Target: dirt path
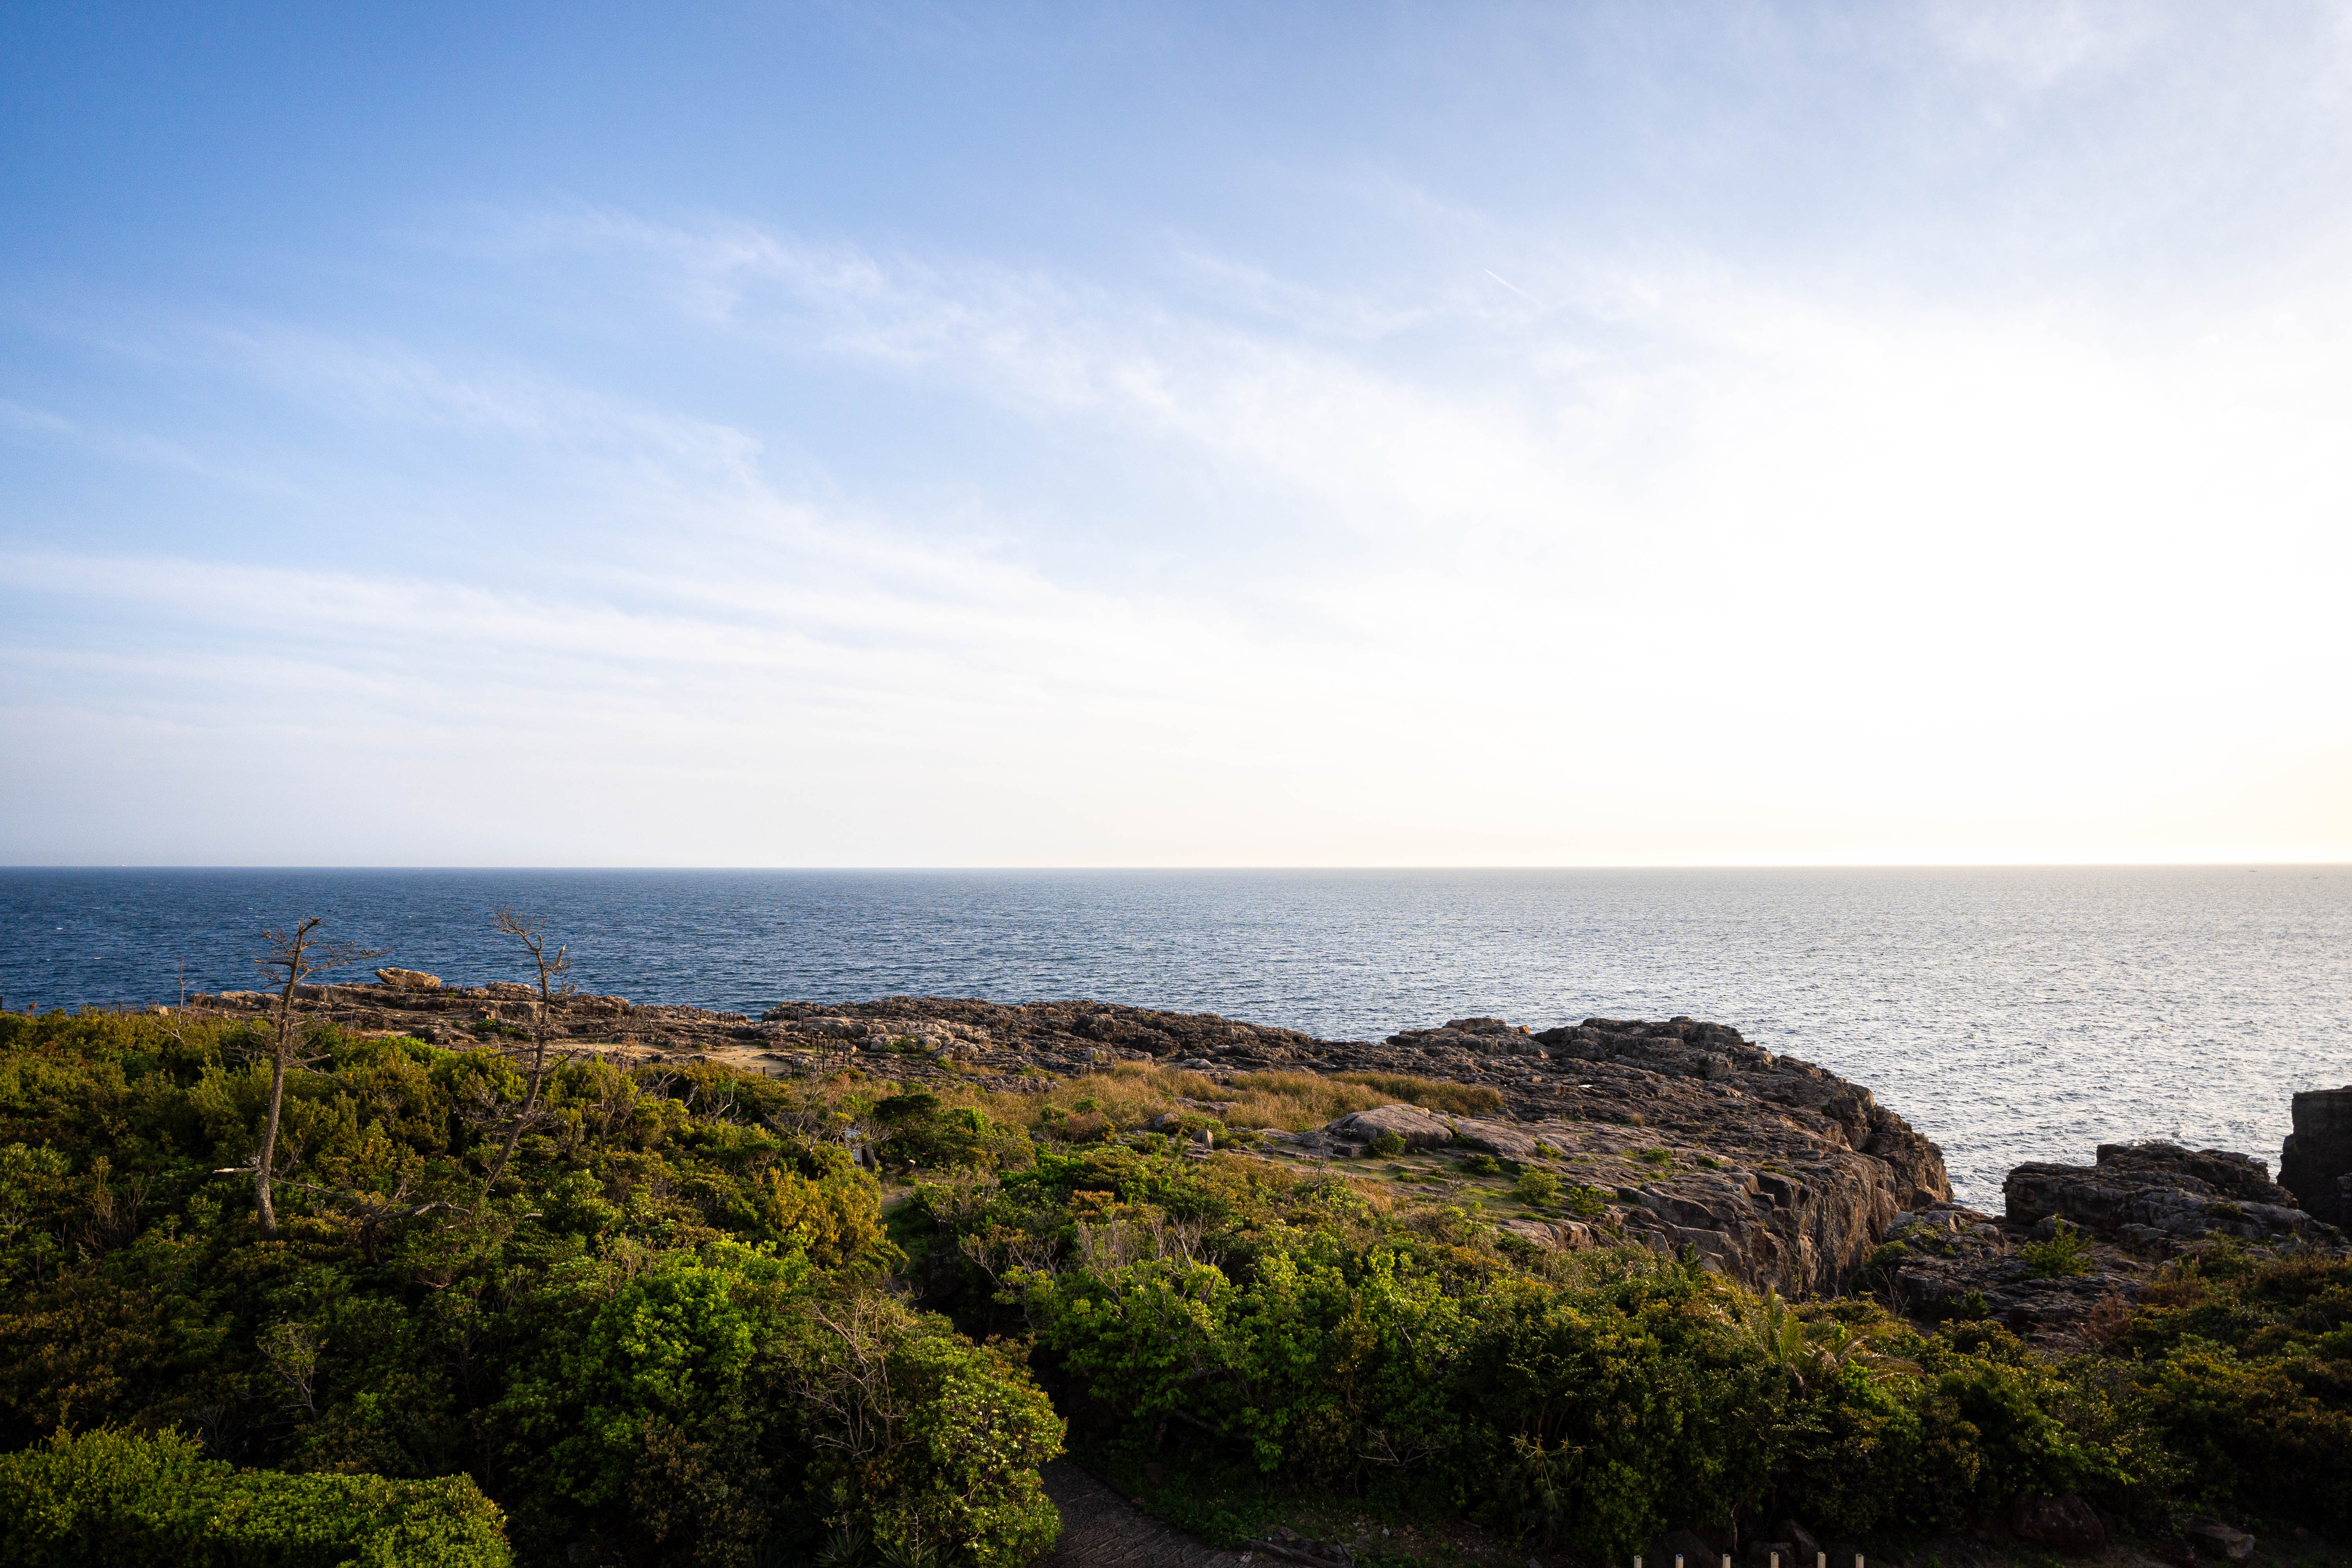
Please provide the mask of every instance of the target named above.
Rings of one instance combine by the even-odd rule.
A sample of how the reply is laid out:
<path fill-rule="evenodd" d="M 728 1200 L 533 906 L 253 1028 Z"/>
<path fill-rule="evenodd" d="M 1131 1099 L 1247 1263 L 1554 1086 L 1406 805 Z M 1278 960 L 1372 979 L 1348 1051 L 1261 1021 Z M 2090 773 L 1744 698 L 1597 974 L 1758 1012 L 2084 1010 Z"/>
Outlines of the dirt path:
<path fill-rule="evenodd" d="M 1243 1568 L 1239 1554 L 1219 1551 L 1143 1514 L 1108 1487 L 1066 1458 L 1053 1461 L 1042 1472 L 1046 1490 L 1062 1513 L 1063 1528 L 1059 1543 L 1037 1568 Z"/>

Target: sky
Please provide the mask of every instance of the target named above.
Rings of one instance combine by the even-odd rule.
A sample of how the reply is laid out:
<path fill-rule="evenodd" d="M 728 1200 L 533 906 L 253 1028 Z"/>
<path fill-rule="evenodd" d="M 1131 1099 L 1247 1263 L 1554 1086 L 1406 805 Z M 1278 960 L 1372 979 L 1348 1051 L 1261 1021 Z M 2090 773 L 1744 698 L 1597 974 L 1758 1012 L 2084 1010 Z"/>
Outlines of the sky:
<path fill-rule="evenodd" d="M 0 863 L 209 865 L 1163 866 L 1898 864 L 2352 860 L 2352 11 L 2342 4 L 1325 5 L 0 5 Z"/>

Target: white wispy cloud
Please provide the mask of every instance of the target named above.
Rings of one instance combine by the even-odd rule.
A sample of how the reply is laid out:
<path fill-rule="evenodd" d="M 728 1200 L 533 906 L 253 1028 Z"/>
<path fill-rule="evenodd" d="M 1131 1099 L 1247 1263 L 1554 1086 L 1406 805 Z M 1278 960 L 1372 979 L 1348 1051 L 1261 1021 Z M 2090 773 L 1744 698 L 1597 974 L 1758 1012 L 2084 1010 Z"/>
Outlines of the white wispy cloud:
<path fill-rule="evenodd" d="M 258 751 L 275 775 L 494 858 L 684 861 L 1380 861 L 1953 858 L 2352 844 L 2317 777 L 2340 773 L 2352 667 L 2332 627 L 2352 482 L 2336 459 L 2352 300 L 2320 258 L 2282 270 L 2228 307 L 2169 314 L 2063 295 L 2000 307 L 1926 305 L 1895 291 L 1820 287 L 1691 254 L 1632 260 L 1526 240 L 1511 269 L 1546 306 L 1445 288 L 1383 301 L 1185 254 L 1183 293 L 940 256 L 887 255 L 733 223 L 697 228 L 605 213 L 532 219 L 504 263 L 527 271 L 596 258 L 613 300 L 751 370 L 843 372 L 956 396 L 1049 442 L 1123 441 L 1134 495 L 1204 472 L 1232 514 L 1216 531 L 1163 507 L 1108 574 L 1071 565 L 1084 514 L 1040 531 L 1017 498 L 981 493 L 963 526 L 895 510 L 872 474 L 834 471 L 822 496 L 780 481 L 759 416 L 712 418 L 514 359 L 451 361 L 395 339 L 252 322 L 188 337 L 210 371 L 356 429 L 489 444 L 531 509 L 448 531 L 430 562 L 404 552 L 394 512 L 357 506 L 352 552 L 304 568 L 48 543 L 0 556 L 7 594 L 47 619 L 0 641 L 16 733 L 186 770 Z M 542 798 L 541 816 L 493 836 L 470 815 L 476 795 Z M 1136 564 L 1174 548 L 1210 555 L 1180 579 Z M 71 634 L 76 621 L 140 626 L 128 647 Z"/>

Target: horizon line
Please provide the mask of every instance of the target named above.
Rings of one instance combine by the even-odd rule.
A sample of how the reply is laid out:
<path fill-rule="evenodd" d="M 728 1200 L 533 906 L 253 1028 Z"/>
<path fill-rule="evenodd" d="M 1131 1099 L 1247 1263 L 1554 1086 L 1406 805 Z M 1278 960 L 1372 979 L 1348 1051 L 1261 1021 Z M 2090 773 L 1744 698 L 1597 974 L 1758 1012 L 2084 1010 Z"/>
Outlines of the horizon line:
<path fill-rule="evenodd" d="M 2249 869 L 2352 869 L 2352 859 L 2266 859 L 2248 857 L 2181 859 L 1851 860 L 1505 863 L 1449 862 L 1392 863 L 1076 864 L 1003 863 L 868 865 L 705 865 L 636 863 L 593 864 L 264 863 L 29 862 L 0 865 L 0 874 L 33 872 L 182 871 L 337 872 L 604 872 L 774 874 L 1137 873 L 1171 874 L 1301 873 L 1826 870 L 2180 869 L 2243 867 Z"/>

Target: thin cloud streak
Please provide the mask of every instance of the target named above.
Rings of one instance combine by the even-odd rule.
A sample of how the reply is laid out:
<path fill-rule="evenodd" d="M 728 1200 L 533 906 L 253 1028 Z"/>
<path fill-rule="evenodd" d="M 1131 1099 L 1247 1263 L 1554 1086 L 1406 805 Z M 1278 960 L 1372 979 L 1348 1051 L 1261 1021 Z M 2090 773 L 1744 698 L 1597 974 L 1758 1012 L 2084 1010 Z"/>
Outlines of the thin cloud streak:
<path fill-rule="evenodd" d="M 1486 17 L 1475 34 L 1517 52 L 1453 60 L 1478 115 L 1524 70 L 1537 106 L 1424 149 L 1406 121 L 1353 138 L 1252 121 L 1265 149 L 1202 172 L 1202 200 L 1134 207 L 1058 163 L 1085 199 L 994 186 L 957 230 L 893 207 L 887 156 L 849 151 L 855 201 L 786 157 L 652 197 L 595 174 L 425 199 L 371 261 L 399 286 L 173 296 L 142 305 L 94 284 L 0 386 L 0 437 L 43 470 L 0 535 L 0 710 L 16 735 L 0 860 L 166 857 L 257 858 L 230 772 L 327 799 L 286 850 L 328 859 L 891 864 L 1682 863 L 2352 855 L 2352 650 L 2335 629 L 2352 563 L 2345 144 L 2326 111 L 2347 81 L 2341 26 L 2315 11 L 2203 36 L 2192 9 L 1934 5 L 1899 17 L 1747 9 L 1700 19 Z M 1544 66 L 1567 35 L 1635 86 L 1554 94 Z M 488 822 L 485 801 L 545 800 L 537 823 Z"/>

